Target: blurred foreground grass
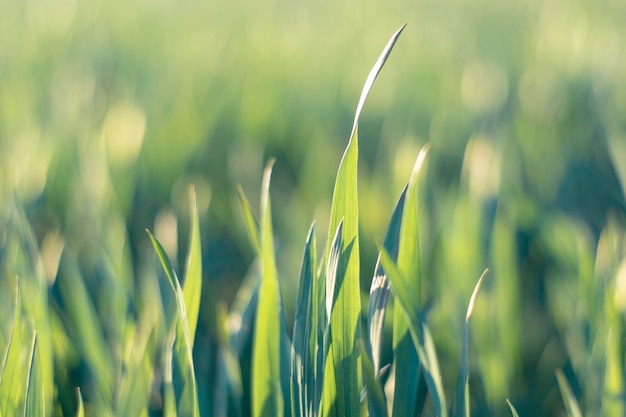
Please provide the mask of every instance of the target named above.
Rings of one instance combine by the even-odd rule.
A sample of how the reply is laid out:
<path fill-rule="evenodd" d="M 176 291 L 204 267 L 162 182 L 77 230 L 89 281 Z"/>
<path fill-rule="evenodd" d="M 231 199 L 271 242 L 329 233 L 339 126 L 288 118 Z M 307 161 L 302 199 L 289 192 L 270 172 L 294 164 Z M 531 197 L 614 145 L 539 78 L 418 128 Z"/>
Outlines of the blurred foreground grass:
<path fill-rule="evenodd" d="M 376 247 L 422 143 L 431 143 L 422 208 L 423 294 L 433 300 L 429 320 L 446 380 L 457 374 L 463 314 L 477 276 L 487 265 L 492 271 L 474 311 L 471 394 L 476 415 L 508 413 L 503 398 L 509 397 L 522 415 L 551 415 L 563 407 L 553 370 L 563 368 L 576 395 L 592 410 L 605 395 L 623 396 L 623 385 L 608 393 L 593 392 L 600 380 L 623 381 L 624 357 L 623 336 L 623 192 L 620 179 L 626 174 L 626 6 L 622 1 L 528 1 L 511 5 L 489 0 L 466 2 L 422 2 L 408 6 L 400 2 L 230 2 L 62 2 L 0 0 L 0 238 L 3 281 L 10 287 L 15 275 L 36 277 L 52 307 L 50 342 L 64 354 L 54 371 L 62 410 L 74 410 L 74 393 L 67 387 L 80 386 L 85 396 L 100 395 L 87 389 L 101 375 L 88 360 L 107 347 L 117 356 L 126 317 L 145 326 L 132 337 L 148 337 L 151 317 L 145 309 L 164 289 L 151 287 L 155 271 L 153 250 L 143 230 L 152 229 L 177 268 L 185 263 L 189 220 L 186 192 L 188 184 L 195 184 L 200 215 L 204 286 L 194 353 L 200 390 L 215 358 L 206 352 L 217 344 L 216 302 L 231 301 L 253 258 L 236 199 L 236 183 L 257 202 L 260 176 L 267 158 L 276 157 L 272 190 L 278 269 L 288 315 L 292 314 L 304 239 L 311 220 L 327 230 L 333 179 L 348 135 L 355 102 L 369 66 L 394 28 L 410 21 L 393 61 L 374 89 L 360 121 L 359 178 L 361 285 L 366 289 L 374 270 Z M 67 297 L 92 300 L 105 333 L 92 335 L 79 325 L 62 330 L 74 317 Z M 46 315 L 47 300 L 34 300 L 36 315 Z M 611 368 L 601 364 L 605 357 L 615 361 Z M 620 379 L 607 369 L 621 369 Z"/>

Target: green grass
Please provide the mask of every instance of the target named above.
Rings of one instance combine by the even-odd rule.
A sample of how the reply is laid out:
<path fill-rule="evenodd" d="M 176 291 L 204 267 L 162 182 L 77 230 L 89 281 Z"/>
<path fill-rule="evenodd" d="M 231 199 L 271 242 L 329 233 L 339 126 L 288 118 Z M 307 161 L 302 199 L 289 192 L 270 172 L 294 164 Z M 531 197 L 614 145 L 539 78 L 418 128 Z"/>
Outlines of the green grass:
<path fill-rule="evenodd" d="M 39 241 L 21 203 L 10 193 L 3 194 L 0 239 L 0 415 L 195 416 L 312 416 L 501 415 L 502 410 L 517 415 L 516 409 L 542 411 L 541 405 L 520 404 L 529 388 L 513 377 L 525 366 L 547 367 L 550 375 L 544 399 L 556 396 L 568 415 L 623 415 L 625 386 L 623 277 L 625 256 L 624 231 L 616 219 L 601 230 L 596 248 L 585 227 L 562 216 L 540 218 L 540 236 L 535 242 L 554 258 L 545 282 L 545 314 L 554 322 L 555 334 L 549 334 L 536 364 L 521 363 L 526 338 L 545 336 L 541 321 L 523 316 L 535 310 L 521 307 L 520 280 L 515 278 L 518 252 L 515 230 L 538 215 L 512 190 L 518 205 L 499 204 L 490 232 L 484 232 L 479 223 L 488 221 L 470 192 L 476 181 L 468 174 L 468 187 L 451 196 L 441 193 L 433 197 L 429 163 L 435 143 L 408 157 L 415 162 L 407 183 L 392 192 L 400 195 L 395 208 L 382 217 L 389 220 L 384 240 L 378 243 L 378 261 L 372 272 L 362 267 L 375 259 L 363 261 L 363 224 L 379 224 L 373 201 L 388 198 L 388 192 L 372 197 L 372 188 L 366 188 L 366 206 L 356 187 L 364 181 L 359 170 L 359 125 L 366 98 L 405 26 L 390 38 L 364 83 L 325 219 L 328 229 L 323 258 L 318 256 L 315 225 L 306 236 L 291 240 L 275 234 L 270 189 L 274 161 L 266 165 L 261 185 L 259 221 L 240 186 L 238 197 L 255 262 L 238 288 L 231 306 L 207 304 L 220 284 L 203 279 L 212 265 L 205 261 L 200 204 L 208 204 L 208 192 L 200 186 L 190 191 L 189 204 L 175 200 L 189 212 L 181 215 L 186 233 L 186 257 L 182 272 L 178 266 L 178 237 L 171 238 L 172 224 L 147 232 L 151 255 L 141 259 L 120 212 L 132 209 L 124 204 L 123 181 L 111 170 L 111 178 L 89 177 L 73 198 L 84 198 L 86 210 L 76 212 L 78 226 L 94 226 L 76 233 L 81 238 L 66 242 L 50 233 Z M 284 244 L 303 252 L 297 290 L 282 273 L 279 255 Z M 485 139 L 475 139 L 467 149 L 467 170 L 471 170 L 472 152 L 488 152 Z M 90 205 L 91 199 L 114 199 L 120 197 L 118 211 Z M 493 263 L 494 274 L 485 278 L 474 273 Z M 481 233 L 490 233 L 495 245 L 486 250 Z M 75 170 L 95 173 L 99 166 L 70 166 Z M 98 146 L 85 144 L 86 155 L 98 154 Z M 100 195 L 96 186 L 100 180 L 111 182 Z M 228 198 L 213 190 L 214 201 Z M 246 258 L 229 261 L 248 265 Z M 237 228 L 233 222 L 219 226 Z M 442 210 L 428 210 L 430 203 Z"/>

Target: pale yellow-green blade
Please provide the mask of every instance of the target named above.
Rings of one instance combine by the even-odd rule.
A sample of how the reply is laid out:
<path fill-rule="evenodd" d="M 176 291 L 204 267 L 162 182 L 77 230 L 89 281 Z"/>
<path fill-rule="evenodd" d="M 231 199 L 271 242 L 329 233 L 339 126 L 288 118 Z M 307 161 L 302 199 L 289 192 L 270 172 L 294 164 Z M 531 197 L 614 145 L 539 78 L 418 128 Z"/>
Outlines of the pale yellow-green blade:
<path fill-rule="evenodd" d="M 191 222 L 189 236 L 189 244 L 187 256 L 185 278 L 183 284 L 183 292 L 186 308 L 190 339 L 191 348 L 193 348 L 198 318 L 202 289 L 202 254 L 196 192 L 194 188 L 191 188 L 189 193 L 191 210 L 190 216 Z"/>
<path fill-rule="evenodd" d="M 264 174 L 261 201 L 261 247 L 262 273 L 253 344 L 252 369 L 252 412 L 254 417 L 281 417 L 285 414 L 284 397 L 281 387 L 281 345 L 283 336 L 281 332 L 281 307 L 280 292 L 275 261 L 269 190 L 271 174 L 273 162 L 269 162 Z"/>

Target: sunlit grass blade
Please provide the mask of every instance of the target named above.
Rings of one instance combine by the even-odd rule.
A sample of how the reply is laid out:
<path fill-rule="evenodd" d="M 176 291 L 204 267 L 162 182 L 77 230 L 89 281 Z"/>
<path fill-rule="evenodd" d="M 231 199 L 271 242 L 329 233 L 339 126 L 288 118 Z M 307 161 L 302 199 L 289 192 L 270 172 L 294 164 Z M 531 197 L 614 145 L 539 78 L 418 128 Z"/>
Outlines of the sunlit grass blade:
<path fill-rule="evenodd" d="M 259 233 L 259 225 L 257 220 L 252 211 L 250 204 L 243 191 L 240 185 L 237 189 L 242 211 L 249 239 L 256 254 L 260 256 L 261 252 L 261 243 Z"/>
<path fill-rule="evenodd" d="M 555 372 L 563 401 L 565 405 L 567 414 L 568 417 L 582 417 L 582 413 L 580 407 L 566 378 L 561 369 L 557 369 Z"/>
<path fill-rule="evenodd" d="M 375 267 L 375 273 L 370 288 L 370 296 L 368 310 L 368 323 L 370 347 L 374 370 L 377 376 L 380 371 L 380 366 L 382 343 L 384 324 L 390 292 L 389 282 L 383 269 L 379 257 Z M 397 259 L 397 254 L 400 228 L 406 192 L 405 186 L 395 207 L 389 223 L 383 245 L 391 255 L 395 262 Z"/>
<path fill-rule="evenodd" d="M 412 288 L 408 281 L 398 269 L 391 257 L 383 247 L 379 246 L 381 253 L 381 261 L 391 283 L 392 292 L 397 303 L 397 307 L 402 309 L 408 320 L 410 333 L 417 351 L 420 363 L 437 416 L 447 416 L 447 408 L 440 370 L 432 336 L 419 305 L 418 295 L 412 292 Z"/>
<path fill-rule="evenodd" d="M 184 295 L 177 276 L 162 246 L 149 230 L 147 232 L 167 277 L 175 297 L 177 310 L 176 312 L 177 316 L 174 329 L 169 329 L 170 333 L 174 332 L 175 336 L 172 349 L 173 349 L 172 379 L 175 391 L 181 393 L 175 396 L 179 399 L 176 407 L 178 415 L 191 416 L 195 417 L 199 415 L 197 390 L 191 345 L 191 341 L 184 297 Z"/>
<path fill-rule="evenodd" d="M 189 327 L 190 342 L 191 348 L 193 348 L 198 318 L 202 289 L 202 254 L 196 192 L 194 188 L 190 188 L 191 221 L 189 237 L 189 244 L 187 256 L 185 277 L 183 285 L 183 292 L 187 315 L 187 319 Z"/>
<path fill-rule="evenodd" d="M 253 416 L 258 417 L 264 416 L 281 417 L 285 412 L 285 398 L 282 391 L 281 376 L 281 350 L 283 341 L 280 292 L 275 261 L 270 199 L 269 194 L 270 181 L 273 161 L 270 161 L 264 173 L 261 200 L 261 251 L 262 273 L 253 344 L 252 369 L 252 408 Z M 288 400 L 289 395 L 284 393 Z"/>
<path fill-rule="evenodd" d="M 359 340 L 358 348 L 362 359 L 363 372 L 366 388 L 368 409 L 370 417 L 385 417 L 388 415 L 386 403 L 381 384 L 377 377 L 373 364 L 364 345 L 363 340 Z"/>
<path fill-rule="evenodd" d="M 469 330 L 470 320 L 478 293 L 488 270 L 486 269 L 482 274 L 475 287 L 471 296 L 468 306 L 465 320 L 462 347 L 460 365 L 460 369 L 456 389 L 454 405 L 452 417 L 470 417 L 469 390 L 469 384 L 468 386 L 469 376 L 468 347 L 469 339 Z"/>
<path fill-rule="evenodd" d="M 511 402 L 507 399 L 506 400 L 506 401 L 509 406 L 513 417 L 519 417 L 519 415 L 516 409 Z"/>
<path fill-rule="evenodd" d="M 37 344 L 37 335 L 36 331 L 33 331 L 31 354 L 30 362 L 28 367 L 29 371 L 25 412 L 25 417 L 42 417 L 46 415 L 45 406 L 44 382 L 41 365 L 41 359 L 38 345 Z"/>
<path fill-rule="evenodd" d="M 367 97 L 376 79 L 383 67 L 395 44 L 407 24 L 405 23 L 391 37 L 375 64 L 370 71 L 364 84 L 355 114 L 351 135 L 351 137 L 356 134 L 359 117 Z"/>
<path fill-rule="evenodd" d="M 290 379 L 291 385 L 292 417 L 306 416 L 309 406 L 309 401 L 313 400 L 314 377 L 313 358 L 309 349 L 311 345 L 312 331 L 317 326 L 311 322 L 315 319 L 312 314 L 312 298 L 313 283 L 316 278 L 316 255 L 315 248 L 316 242 L 314 225 L 312 225 L 306 241 L 299 282 L 295 310 L 291 351 L 291 375 Z"/>
<path fill-rule="evenodd" d="M 8 360 L 8 357 L 15 326 L 19 324 L 19 303 L 18 296 L 19 298 L 18 282 L 17 276 L 0 283 L 3 287 L 0 296 L 2 300 L 2 315 L 1 317 L 3 325 L 0 329 L 0 385 L 2 381 L 4 372 Z"/>
<path fill-rule="evenodd" d="M 24 401 L 27 387 L 28 373 L 23 352 L 30 352 L 28 344 L 28 336 L 24 331 L 23 319 L 20 309 L 19 298 L 15 302 L 14 320 L 8 344 L 6 357 L 0 378 L 0 414 L 4 416 L 10 416 L 17 415 L 24 410 Z M 17 293 L 16 297 L 20 297 Z"/>

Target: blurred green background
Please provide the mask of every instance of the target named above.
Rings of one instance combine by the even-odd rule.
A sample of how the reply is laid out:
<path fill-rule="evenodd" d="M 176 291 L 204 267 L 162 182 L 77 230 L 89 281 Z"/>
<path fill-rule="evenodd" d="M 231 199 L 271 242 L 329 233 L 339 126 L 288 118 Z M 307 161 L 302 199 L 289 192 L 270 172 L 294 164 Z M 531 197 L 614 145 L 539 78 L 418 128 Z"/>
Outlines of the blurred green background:
<path fill-rule="evenodd" d="M 122 245 L 130 254 L 127 274 L 138 277 L 155 259 L 144 229 L 152 229 L 181 266 L 186 252 L 188 220 L 187 185 L 195 183 L 201 212 L 205 284 L 199 329 L 212 329 L 215 301 L 230 301 L 253 259 L 235 194 L 239 183 L 252 201 L 258 201 L 262 168 L 269 157 L 276 157 L 272 193 L 279 271 L 286 305 L 292 310 L 304 240 L 313 219 L 321 231 L 327 228 L 333 180 L 349 134 L 360 89 L 368 71 L 390 35 L 404 22 L 410 22 L 375 86 L 361 116 L 359 180 L 363 291 L 367 291 L 376 259 L 376 239 L 382 239 L 389 216 L 422 144 L 431 144 L 423 206 L 423 242 L 428 280 L 423 297 L 434 300 L 430 317 L 443 365 L 444 380 L 454 381 L 457 370 L 464 310 L 476 280 L 485 266 L 493 269 L 476 308 L 472 352 L 475 380 L 471 381 L 476 415 L 506 411 L 505 397 L 511 398 L 521 415 L 552 415 L 562 408 L 553 369 L 563 366 L 578 393 L 584 392 L 573 358 L 578 348 L 569 344 L 562 319 L 567 314 L 555 297 L 582 287 L 586 258 L 597 270 L 596 245 L 608 216 L 619 226 L 626 208 L 621 181 L 626 173 L 626 2 L 617 0 L 591 2 L 562 0 L 505 2 L 493 0 L 449 1 L 309 1 L 305 0 L 153 1 L 0 0 L 0 204 L 4 213 L 16 202 L 26 213 L 43 253 L 45 271 L 52 285 L 60 239 L 76 255 L 88 286 L 97 291 L 99 256 Z M 211 330 L 196 345 L 197 356 L 211 340 Z"/>

